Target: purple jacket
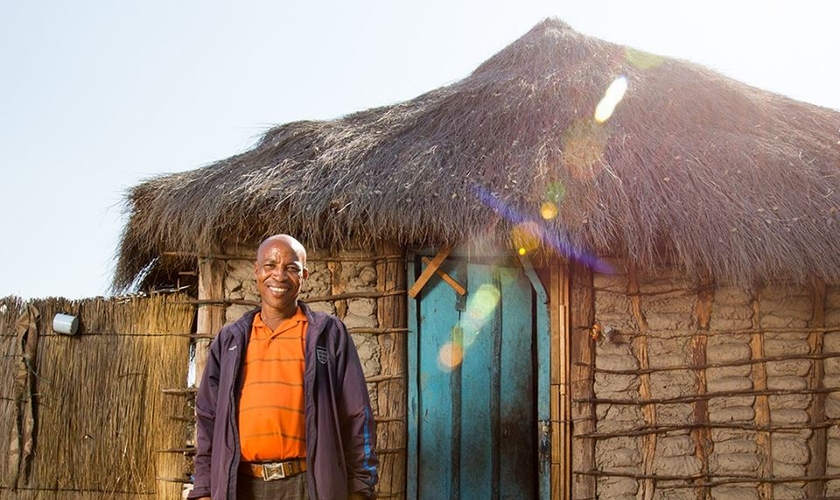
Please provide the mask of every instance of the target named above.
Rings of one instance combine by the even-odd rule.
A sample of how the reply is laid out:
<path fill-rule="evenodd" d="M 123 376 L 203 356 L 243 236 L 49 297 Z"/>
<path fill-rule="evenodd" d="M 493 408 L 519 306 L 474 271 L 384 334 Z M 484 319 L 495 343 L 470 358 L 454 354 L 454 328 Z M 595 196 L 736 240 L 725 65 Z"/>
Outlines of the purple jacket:
<path fill-rule="evenodd" d="M 355 346 L 343 323 L 337 317 L 310 310 L 305 304 L 298 302 L 308 319 L 305 346 L 304 394 L 309 497 L 313 500 L 345 500 L 352 491 L 373 499 L 377 475 L 378 460 L 375 451 L 375 426 L 364 376 Z M 237 405 L 241 387 L 241 364 L 246 352 L 256 309 L 247 313 L 237 321 L 222 328 L 211 344 L 207 362 L 196 397 L 196 415 L 197 425 L 194 488 L 188 498 L 210 496 L 215 500 L 234 500 L 236 495 L 237 471 L 240 460 L 239 436 L 237 426 Z"/>

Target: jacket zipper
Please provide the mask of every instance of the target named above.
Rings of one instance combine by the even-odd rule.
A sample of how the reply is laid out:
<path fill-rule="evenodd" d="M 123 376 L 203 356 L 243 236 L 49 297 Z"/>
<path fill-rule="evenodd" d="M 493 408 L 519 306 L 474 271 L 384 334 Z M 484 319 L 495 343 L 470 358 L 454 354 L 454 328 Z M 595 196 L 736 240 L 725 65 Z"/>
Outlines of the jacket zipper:
<path fill-rule="evenodd" d="M 240 447 L 239 440 L 238 428 L 236 424 L 236 414 L 238 401 L 235 393 L 237 388 L 240 384 L 241 374 L 239 370 L 243 354 L 246 348 L 245 343 L 245 336 L 243 333 L 240 338 L 242 346 L 239 348 L 234 362 L 234 372 L 236 375 L 231 386 L 229 394 L 230 407 L 229 416 L 233 433 L 235 447 L 229 471 L 228 484 L 228 498 L 235 498 L 235 493 L 232 488 L 232 479 L 236 478 L 238 464 L 239 458 L 238 451 Z"/>

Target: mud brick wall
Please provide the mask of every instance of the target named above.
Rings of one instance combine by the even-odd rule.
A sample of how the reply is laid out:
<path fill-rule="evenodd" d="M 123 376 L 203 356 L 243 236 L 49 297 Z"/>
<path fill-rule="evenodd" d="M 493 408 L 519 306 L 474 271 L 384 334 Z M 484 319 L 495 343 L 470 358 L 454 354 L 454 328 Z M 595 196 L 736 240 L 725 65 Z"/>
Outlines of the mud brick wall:
<path fill-rule="evenodd" d="M 676 271 L 642 274 L 629 269 L 613 274 L 593 275 L 595 318 L 602 330 L 594 345 L 595 456 L 589 474 L 595 474 L 598 497 L 622 500 L 643 498 L 740 500 L 820 498 L 840 495 L 840 386 L 840 307 L 840 285 L 803 285 L 786 283 L 749 289 L 722 283 L 691 281 Z M 586 471 L 587 464 L 573 464 L 574 471 Z"/>
<path fill-rule="evenodd" d="M 313 309 L 335 315 L 342 319 L 350 332 L 358 351 L 366 377 L 374 377 L 380 374 L 380 350 L 376 335 L 364 332 L 378 328 L 375 297 L 348 298 L 336 300 L 324 300 L 325 297 L 356 292 L 368 292 L 372 295 L 376 294 L 377 276 L 373 255 L 360 252 L 348 252 L 331 257 L 316 251 L 308 251 L 309 278 L 302 283 L 301 299 Z M 254 274 L 254 257 L 227 260 L 224 286 L 226 298 L 238 301 L 250 301 L 256 304 L 259 300 Z M 230 323 L 241 317 L 247 310 L 254 309 L 255 305 L 236 303 L 226 307 L 226 322 Z M 376 391 L 371 391 L 372 404 L 376 405 Z"/>

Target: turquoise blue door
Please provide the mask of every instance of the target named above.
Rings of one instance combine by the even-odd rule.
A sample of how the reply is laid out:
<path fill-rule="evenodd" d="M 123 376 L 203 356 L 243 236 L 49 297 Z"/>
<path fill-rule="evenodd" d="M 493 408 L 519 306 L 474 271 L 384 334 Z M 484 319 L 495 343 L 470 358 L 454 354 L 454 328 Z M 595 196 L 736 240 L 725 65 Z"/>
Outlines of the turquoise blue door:
<path fill-rule="evenodd" d="M 544 313 L 544 306 L 519 262 L 514 259 L 479 260 L 450 256 L 439 268 L 467 292 L 463 295 L 438 275 L 431 278 L 415 299 L 409 298 L 409 395 L 408 498 L 420 500 L 463 499 L 538 499 L 548 483 L 547 474 L 540 474 L 538 424 L 540 410 L 537 317 Z M 418 256 L 409 273 L 409 287 L 422 270 L 421 260 Z"/>

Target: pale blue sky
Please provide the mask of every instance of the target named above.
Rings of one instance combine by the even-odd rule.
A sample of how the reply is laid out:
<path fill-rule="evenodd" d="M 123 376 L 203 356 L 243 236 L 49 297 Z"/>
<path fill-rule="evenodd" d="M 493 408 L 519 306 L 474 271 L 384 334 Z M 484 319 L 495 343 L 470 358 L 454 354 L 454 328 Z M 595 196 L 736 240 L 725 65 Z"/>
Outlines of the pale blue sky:
<path fill-rule="evenodd" d="M 113 259 L 122 225 L 121 204 L 126 189 L 151 176 L 199 167 L 245 150 L 270 126 L 300 119 L 329 119 L 366 108 L 402 101 L 467 76 L 473 69 L 546 17 L 560 18 L 581 32 L 648 51 L 697 62 L 751 84 L 839 110 L 840 3 L 818 0 L 606 1 L 428 1 L 412 3 L 388 1 L 173 1 L 117 2 L 112 0 L 38 1 L 0 0 L 0 213 L 3 217 L 0 251 L 0 296 L 85 298 L 105 294 L 112 275 Z"/>

